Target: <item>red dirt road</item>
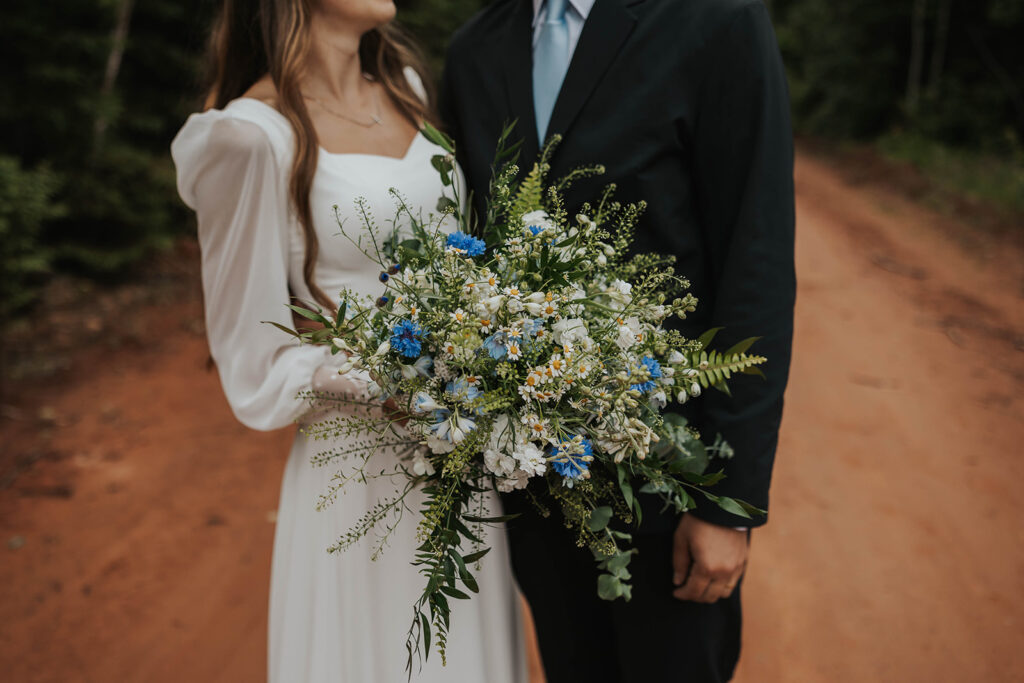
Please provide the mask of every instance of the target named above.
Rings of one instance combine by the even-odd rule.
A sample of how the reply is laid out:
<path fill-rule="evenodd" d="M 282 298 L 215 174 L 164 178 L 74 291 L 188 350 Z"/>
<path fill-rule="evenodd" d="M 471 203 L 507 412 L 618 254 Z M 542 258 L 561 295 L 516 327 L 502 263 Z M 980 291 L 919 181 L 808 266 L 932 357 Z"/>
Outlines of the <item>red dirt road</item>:
<path fill-rule="evenodd" d="M 851 186 L 829 165 L 804 155 L 798 160 L 798 305 L 794 365 L 773 489 L 772 522 L 755 533 L 745 591 L 745 633 L 738 683 L 808 683 L 1024 681 L 1024 531 L 1018 508 L 1024 473 L 1024 263 L 1020 251 L 979 238 L 963 245 L 964 227 L 937 217 L 879 186 Z M 13 682 L 260 681 L 264 676 L 267 589 L 274 508 L 291 431 L 255 434 L 233 421 L 214 374 L 206 371 L 198 291 L 191 292 L 126 315 L 136 342 L 114 353 L 98 343 L 75 355 L 69 371 L 31 387 L 20 382 L 17 405 L 8 395 L 0 426 L 0 679 Z"/>

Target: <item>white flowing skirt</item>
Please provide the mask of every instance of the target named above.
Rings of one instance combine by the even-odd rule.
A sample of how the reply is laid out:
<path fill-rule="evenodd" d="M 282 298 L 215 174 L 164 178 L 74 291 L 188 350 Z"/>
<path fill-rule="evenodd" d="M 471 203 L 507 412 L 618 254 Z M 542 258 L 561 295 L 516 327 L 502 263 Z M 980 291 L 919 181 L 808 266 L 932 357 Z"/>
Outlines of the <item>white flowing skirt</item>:
<path fill-rule="evenodd" d="M 394 492 L 394 485 L 386 480 L 350 484 L 334 503 L 320 512 L 314 508 L 321 494 L 327 491 L 336 466 L 314 467 L 310 460 L 325 444 L 298 434 L 291 450 L 282 485 L 273 554 L 269 620 L 268 675 L 269 683 L 403 683 L 407 682 L 405 638 L 412 619 L 412 608 L 425 582 L 411 565 L 421 493 L 414 491 L 407 500 L 415 514 L 406 513 L 381 556 L 372 562 L 373 534 L 343 552 L 328 555 L 327 550 L 379 499 Z M 450 600 L 452 610 L 446 667 L 435 651 L 411 679 L 419 683 L 454 681 L 461 683 L 525 683 L 527 677 L 517 591 L 511 574 L 504 530 L 496 526 L 488 529 L 486 540 L 491 549 L 475 574 L 481 591 L 469 600 Z M 495 498 L 489 506 L 497 515 L 501 505 Z"/>

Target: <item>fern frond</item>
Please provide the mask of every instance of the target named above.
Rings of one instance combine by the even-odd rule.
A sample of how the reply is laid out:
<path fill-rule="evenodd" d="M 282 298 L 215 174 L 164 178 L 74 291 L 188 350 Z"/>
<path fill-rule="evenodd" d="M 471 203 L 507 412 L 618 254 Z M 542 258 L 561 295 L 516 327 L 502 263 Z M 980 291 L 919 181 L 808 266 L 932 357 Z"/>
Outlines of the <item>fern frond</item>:
<path fill-rule="evenodd" d="M 691 353 L 689 360 L 692 368 L 697 371 L 697 375 L 691 377 L 690 379 L 697 382 L 704 388 L 714 387 L 728 393 L 727 381 L 736 373 L 757 374 L 761 371 L 756 367 L 768 361 L 765 357 L 744 353 L 724 353 L 705 350 Z"/>
<path fill-rule="evenodd" d="M 511 208 L 510 220 L 516 220 L 524 214 L 542 207 L 542 203 L 544 191 L 544 182 L 548 169 L 546 164 L 540 162 L 535 164 L 520 184 Z"/>

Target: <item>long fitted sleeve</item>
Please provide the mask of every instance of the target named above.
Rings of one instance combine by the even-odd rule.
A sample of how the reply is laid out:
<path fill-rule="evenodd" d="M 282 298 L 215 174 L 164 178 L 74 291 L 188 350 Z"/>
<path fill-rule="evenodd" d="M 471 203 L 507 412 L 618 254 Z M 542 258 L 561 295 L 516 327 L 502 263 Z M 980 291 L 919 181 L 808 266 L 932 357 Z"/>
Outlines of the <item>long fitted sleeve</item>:
<path fill-rule="evenodd" d="M 236 417 L 249 428 L 266 431 L 287 426 L 310 407 L 296 395 L 311 388 L 315 371 L 331 357 L 326 347 L 302 345 L 264 320 L 292 327 L 289 303 L 288 271 L 290 222 L 285 179 L 268 136 L 259 125 L 212 111 L 192 117 L 175 140 L 171 150 L 178 170 L 178 187 L 184 202 L 196 211 L 201 255 L 206 328 L 210 347 L 228 401 Z"/>
<path fill-rule="evenodd" d="M 790 360 L 795 296 L 793 155 L 788 96 L 785 75 L 768 14 L 762 2 L 750 2 L 739 8 L 724 32 L 709 44 L 705 73 L 694 134 L 694 175 L 700 223 L 707 243 L 713 296 L 701 302 L 712 305 L 712 326 L 723 328 L 714 345 L 723 350 L 747 336 L 761 337 L 750 351 L 767 357 L 763 378 L 740 376 L 731 381 L 732 397 L 712 389 L 699 399 L 700 427 L 706 439 L 721 433 L 736 452 L 733 459 L 724 461 L 725 479 L 712 490 L 718 494 L 736 497 L 766 509 Z M 700 505 L 695 515 L 722 525 L 748 524 L 755 527 L 767 521 L 762 517 L 749 521 L 709 505 Z"/>

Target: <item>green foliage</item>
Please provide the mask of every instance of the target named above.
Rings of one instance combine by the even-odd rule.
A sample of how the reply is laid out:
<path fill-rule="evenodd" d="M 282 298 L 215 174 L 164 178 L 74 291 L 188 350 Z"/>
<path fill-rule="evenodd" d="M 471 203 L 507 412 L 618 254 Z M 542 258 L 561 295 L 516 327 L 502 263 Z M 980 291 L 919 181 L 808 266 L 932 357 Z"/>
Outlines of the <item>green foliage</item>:
<path fill-rule="evenodd" d="M 893 133 L 880 137 L 875 146 L 884 155 L 892 159 L 909 163 L 918 169 L 940 190 L 966 195 L 970 199 L 1000 208 L 1013 214 L 1024 214 L 1024 146 L 1014 137 L 1008 135 L 1006 153 L 1000 154 L 958 148 L 915 133 Z"/>
<path fill-rule="evenodd" d="M 0 155 L 0 269 L 5 274 L 0 280 L 0 320 L 7 320 L 9 315 L 18 311 L 34 300 L 34 285 L 49 271 L 52 254 L 41 238 L 41 227 L 45 221 L 62 216 L 62 207 L 53 199 L 60 186 L 59 177 L 45 166 L 32 170 L 24 170 L 16 159 Z"/>
<path fill-rule="evenodd" d="M 1024 135 L 1024 64 L 1019 57 L 1018 39 L 1024 29 L 1024 11 L 1016 0 L 927 0 L 922 20 L 920 102 L 908 109 L 912 52 L 913 2 L 891 3 L 880 0 L 846 3 L 823 0 L 773 0 L 770 4 L 779 42 L 789 74 L 795 120 L 799 130 L 825 137 L 871 139 L 898 127 L 950 145 L 1006 155 L 1008 135 L 1019 141 Z"/>

